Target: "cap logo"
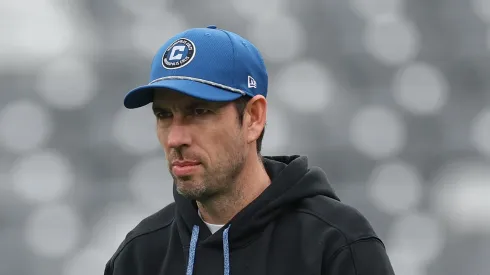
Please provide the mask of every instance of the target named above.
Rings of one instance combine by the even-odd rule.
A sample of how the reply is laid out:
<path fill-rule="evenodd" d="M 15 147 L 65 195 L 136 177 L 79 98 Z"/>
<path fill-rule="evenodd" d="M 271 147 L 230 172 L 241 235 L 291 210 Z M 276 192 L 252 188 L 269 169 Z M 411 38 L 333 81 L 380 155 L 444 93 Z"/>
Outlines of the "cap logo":
<path fill-rule="evenodd" d="M 196 51 L 194 43 L 190 40 L 186 38 L 180 38 L 174 42 L 167 48 L 162 57 L 162 66 L 167 69 L 176 69 L 181 68 L 185 66 L 190 63 L 193 59 Z"/>
<path fill-rule="evenodd" d="M 248 76 L 248 88 L 257 88 L 257 84 L 255 80 L 255 79 L 250 76 Z"/>

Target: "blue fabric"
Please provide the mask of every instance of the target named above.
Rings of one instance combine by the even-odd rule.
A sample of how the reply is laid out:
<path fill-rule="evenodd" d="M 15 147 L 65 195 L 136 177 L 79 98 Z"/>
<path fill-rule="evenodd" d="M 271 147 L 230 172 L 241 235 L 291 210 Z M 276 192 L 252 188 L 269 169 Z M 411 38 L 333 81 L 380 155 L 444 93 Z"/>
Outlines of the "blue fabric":
<path fill-rule="evenodd" d="M 186 275 L 193 275 L 193 271 L 194 267 L 196 250 L 199 233 L 199 226 L 195 225 L 193 227 L 191 239 L 190 244 L 189 254 Z M 224 275 L 230 275 L 230 271 L 231 267 L 230 268 L 229 245 L 229 230 L 231 226 L 230 224 L 223 232 L 223 241 Z"/>
<path fill-rule="evenodd" d="M 191 240 L 190 245 L 187 270 L 186 275 L 191 275 L 193 274 L 193 270 L 195 257 L 195 253 L 198 239 L 199 231 L 199 226 L 195 225 L 193 228 Z"/>
<path fill-rule="evenodd" d="M 251 96 L 260 95 L 267 96 L 268 82 L 268 75 L 264 61 L 258 49 L 249 41 L 235 33 L 211 26 L 207 28 L 195 28 L 187 30 L 175 35 L 162 45 L 153 58 L 148 85 L 140 86 L 127 93 L 124 99 L 125 107 L 131 109 L 144 106 L 152 102 L 155 88 L 163 88 L 167 90 L 172 90 L 212 101 L 230 101 L 245 95 Z M 196 82 L 202 85 L 189 85 L 189 82 Z M 208 89 L 202 89 L 203 85 L 213 87 Z"/>
<path fill-rule="evenodd" d="M 223 240 L 224 266 L 224 275 L 229 275 L 230 273 L 230 268 L 229 249 L 229 240 L 228 242 L 229 230 L 231 225 L 230 225 L 224 230 L 223 235 Z"/>

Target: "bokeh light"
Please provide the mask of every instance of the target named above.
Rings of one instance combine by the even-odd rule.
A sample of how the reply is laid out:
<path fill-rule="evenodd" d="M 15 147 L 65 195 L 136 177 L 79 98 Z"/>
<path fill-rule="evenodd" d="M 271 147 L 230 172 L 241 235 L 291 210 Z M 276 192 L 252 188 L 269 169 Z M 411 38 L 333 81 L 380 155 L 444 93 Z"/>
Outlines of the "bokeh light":
<path fill-rule="evenodd" d="M 420 49 L 420 36 L 418 31 L 412 23 L 400 17 L 392 15 L 393 16 L 384 16 L 368 22 L 366 27 L 364 39 L 365 46 L 369 53 L 382 63 L 386 65 L 400 65 L 409 61 L 416 57 Z"/>
<path fill-rule="evenodd" d="M 131 154 L 140 155 L 145 154 L 160 148 L 160 145 L 157 138 L 156 129 L 156 120 L 152 110 L 151 109 L 151 104 L 147 105 L 147 106 L 131 110 L 123 108 L 118 111 L 115 115 L 115 120 L 112 126 L 112 134 L 114 139 L 121 149 L 126 152 Z"/>
<path fill-rule="evenodd" d="M 362 153 L 371 158 L 377 160 L 395 156 L 404 148 L 407 136 L 405 123 L 401 116 L 394 111 L 386 107 L 380 106 L 368 106 L 358 111 L 352 120 L 350 126 L 350 139 L 354 147 Z"/>
<path fill-rule="evenodd" d="M 415 256 L 412 251 L 407 250 L 402 247 L 398 248 L 388 247 L 387 250 L 389 254 L 389 257 L 396 275 L 428 275 L 426 266 L 422 263 L 418 262 L 418 257 Z"/>
<path fill-rule="evenodd" d="M 369 195 L 374 205 L 383 212 L 388 213 L 393 215 L 397 215 L 405 213 L 416 208 L 420 202 L 422 197 L 423 187 L 419 173 L 415 167 L 400 160 L 383 163 L 374 169 L 368 183 L 369 191 Z"/>
<path fill-rule="evenodd" d="M 37 255 L 47 258 L 60 258 L 65 256 L 73 251 L 81 240 L 81 235 L 84 229 L 78 213 L 68 205 L 62 204 L 47 204 L 33 210 L 32 214 L 28 218 L 25 227 L 25 238 L 30 249 Z"/>
<path fill-rule="evenodd" d="M 409 64 L 409 65 L 401 69 L 394 82 L 394 97 L 397 103 L 414 114 L 421 115 L 435 114 L 440 112 L 441 108 L 445 105 L 448 99 L 449 88 L 447 81 L 439 70 L 430 64 L 419 62 Z"/>
<path fill-rule="evenodd" d="M 13 167 L 11 173 L 11 178 L 13 185 L 13 190 L 22 198 L 29 202 L 49 202 L 58 199 L 67 194 L 73 186 L 74 180 L 74 172 L 69 160 L 58 152 L 46 150 L 34 153 L 23 157 L 18 160 Z"/>
<path fill-rule="evenodd" d="M 9 103 L 4 109 L 0 109 L 0 145 L 12 152 L 21 153 L 36 149 L 45 145 L 51 137 L 54 125 L 49 110 L 43 106 L 30 100 L 25 99 Z"/>
<path fill-rule="evenodd" d="M 471 5 L 475 14 L 483 21 L 490 24 L 490 2 L 486 0 L 470 0 Z"/>
<path fill-rule="evenodd" d="M 41 0 L 37 1 L 29 1 L 28 9 L 25 2 L 11 1 L 1 1 L 0 6 L 0 24 L 3 26 L 16 26 L 9 28 L 2 28 L 2 36 L 9 39 L 0 39 L 0 70 L 27 69 L 40 66 L 42 61 L 61 54 L 73 45 L 76 26 L 58 1 L 48 0 Z"/>
<path fill-rule="evenodd" d="M 279 72 L 274 84 L 274 90 L 277 99 L 283 101 L 291 110 L 302 113 L 312 113 L 325 111 L 331 100 L 332 94 L 337 91 L 335 82 L 329 69 L 314 61 L 301 61 L 292 63 Z"/>
<path fill-rule="evenodd" d="M 148 208 L 155 212 L 172 202 L 173 202 L 173 195 L 172 191 L 173 179 L 169 174 L 167 160 L 163 157 L 151 157 L 153 158 L 144 159 L 135 165 L 130 172 L 129 189 L 134 197 L 140 204 L 148 206 Z"/>
<path fill-rule="evenodd" d="M 435 179 L 436 183 L 432 194 L 433 200 L 431 200 L 434 208 L 441 217 L 443 217 L 450 227 L 456 231 L 467 234 L 472 233 L 490 233 L 490 184 L 490 163 L 477 161 L 461 161 L 459 162 L 451 162 L 441 169 Z"/>
<path fill-rule="evenodd" d="M 63 56 L 47 64 L 40 72 L 36 86 L 40 95 L 48 103 L 55 107 L 62 109 L 76 109 L 84 107 L 87 104 L 95 97 L 98 91 L 98 78 L 94 70 L 89 62 L 81 57 L 67 56 Z"/>
<path fill-rule="evenodd" d="M 440 255 L 445 245 L 445 232 L 441 224 L 432 216 L 426 213 L 413 212 L 399 217 L 392 226 L 387 238 L 386 241 L 388 249 L 403 253 L 415 266 L 428 264 Z"/>
<path fill-rule="evenodd" d="M 252 43 L 260 49 L 262 55 L 266 62 L 271 63 L 284 62 L 289 61 L 302 54 L 305 49 L 304 44 L 306 40 L 304 29 L 300 23 L 293 17 L 284 14 L 279 16 L 269 15 L 252 21 L 248 27 L 247 33 L 244 36 L 251 40 Z"/>

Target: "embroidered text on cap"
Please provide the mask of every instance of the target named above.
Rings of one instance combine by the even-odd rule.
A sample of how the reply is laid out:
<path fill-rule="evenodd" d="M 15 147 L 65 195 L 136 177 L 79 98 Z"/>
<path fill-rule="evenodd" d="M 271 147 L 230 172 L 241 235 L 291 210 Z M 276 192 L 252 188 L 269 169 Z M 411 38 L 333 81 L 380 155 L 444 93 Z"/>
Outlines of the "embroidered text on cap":
<path fill-rule="evenodd" d="M 167 69 L 176 69 L 181 68 L 191 62 L 195 55 L 196 51 L 194 43 L 190 40 L 185 38 L 180 38 L 174 42 L 167 48 L 162 57 L 162 66 Z"/>

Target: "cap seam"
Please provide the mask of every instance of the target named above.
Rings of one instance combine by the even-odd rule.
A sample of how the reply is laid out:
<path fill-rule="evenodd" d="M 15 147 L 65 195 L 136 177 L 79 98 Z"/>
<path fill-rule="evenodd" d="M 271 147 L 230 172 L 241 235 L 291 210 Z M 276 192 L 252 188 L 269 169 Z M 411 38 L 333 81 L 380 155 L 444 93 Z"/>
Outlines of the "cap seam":
<path fill-rule="evenodd" d="M 148 85 L 151 85 L 157 82 L 159 82 L 165 80 L 188 80 L 197 82 L 209 85 L 223 89 L 229 91 L 241 94 L 243 96 L 248 94 L 244 91 L 219 83 L 203 79 L 185 76 L 168 76 L 164 77 L 158 78 L 150 82 Z"/>
<path fill-rule="evenodd" d="M 235 72 L 236 70 L 236 53 L 235 49 L 234 44 L 228 32 L 224 30 L 220 30 L 226 34 L 230 42 L 233 54 L 233 70 L 231 71 Z M 232 74 L 232 85 L 235 86 L 236 86 L 235 78 L 235 74 Z"/>

